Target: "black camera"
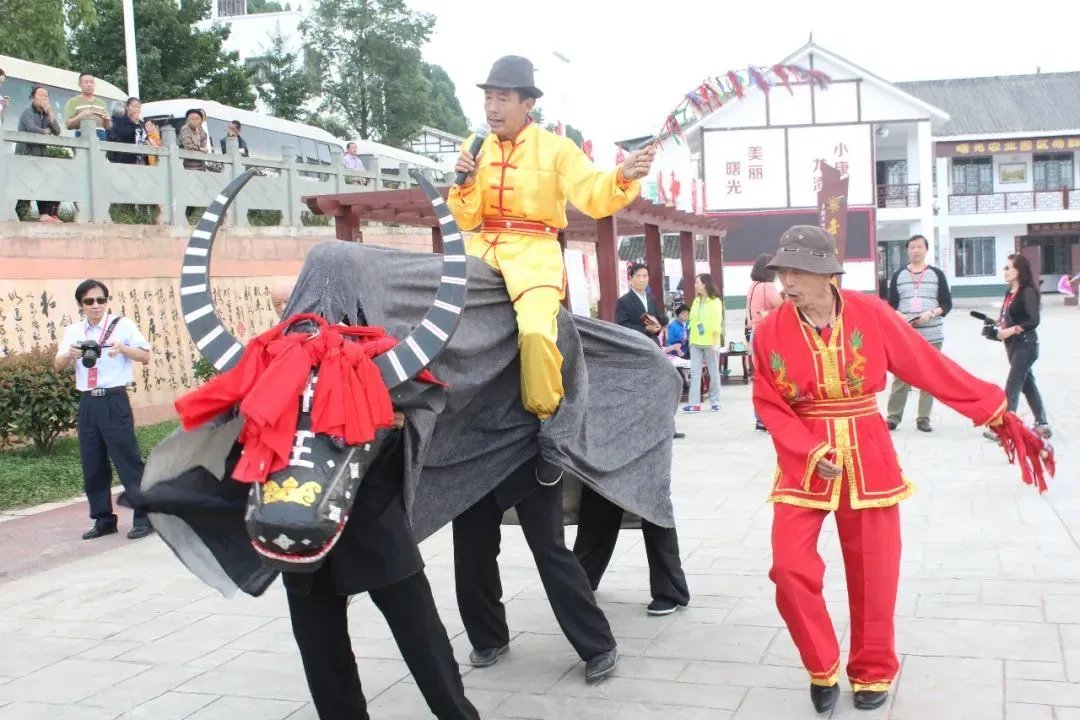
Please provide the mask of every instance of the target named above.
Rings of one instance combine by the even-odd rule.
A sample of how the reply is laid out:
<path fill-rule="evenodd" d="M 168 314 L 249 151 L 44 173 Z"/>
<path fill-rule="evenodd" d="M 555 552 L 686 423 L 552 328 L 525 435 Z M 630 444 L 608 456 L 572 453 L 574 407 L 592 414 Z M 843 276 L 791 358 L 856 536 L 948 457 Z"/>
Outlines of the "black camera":
<path fill-rule="evenodd" d="M 983 326 L 980 332 L 982 336 L 991 341 L 1000 341 L 997 334 L 997 326 L 995 321 L 984 313 L 974 310 L 969 312 L 971 316 L 983 322 Z"/>
<path fill-rule="evenodd" d="M 81 362 L 84 367 L 89 368 L 93 368 L 96 364 L 102 353 L 102 345 L 96 341 L 90 340 L 75 343 L 75 346 L 81 350 Z"/>

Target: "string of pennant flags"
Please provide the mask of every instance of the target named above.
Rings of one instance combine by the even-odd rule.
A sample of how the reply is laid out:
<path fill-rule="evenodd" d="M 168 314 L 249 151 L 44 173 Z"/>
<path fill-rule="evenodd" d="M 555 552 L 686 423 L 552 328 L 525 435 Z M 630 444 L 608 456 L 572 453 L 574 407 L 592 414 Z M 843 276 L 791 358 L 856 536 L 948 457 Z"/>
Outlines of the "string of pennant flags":
<path fill-rule="evenodd" d="M 771 66 L 750 66 L 743 70 L 731 70 L 723 75 L 708 77 L 698 86 L 685 93 L 678 106 L 668 114 L 659 131 L 645 145 L 659 144 L 662 148 L 664 141 L 669 139 L 680 145 L 684 138 L 682 128 L 697 121 L 728 103 L 743 99 L 749 90 L 756 87 L 766 94 L 779 85 L 794 95 L 793 84 L 810 83 L 825 90 L 832 79 L 823 72 L 794 64 L 779 64 Z"/>

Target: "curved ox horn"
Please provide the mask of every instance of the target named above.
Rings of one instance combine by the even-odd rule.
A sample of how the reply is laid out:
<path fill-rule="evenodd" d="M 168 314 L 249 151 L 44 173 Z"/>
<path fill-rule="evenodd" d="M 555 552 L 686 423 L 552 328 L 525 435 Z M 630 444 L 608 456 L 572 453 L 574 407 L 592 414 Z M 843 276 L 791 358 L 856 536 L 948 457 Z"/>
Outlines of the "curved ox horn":
<path fill-rule="evenodd" d="M 222 192 L 214 198 L 199 220 L 189 239 L 185 254 L 180 280 L 181 307 L 186 325 L 192 340 L 203 357 L 220 372 L 230 369 L 239 360 L 243 346 L 226 328 L 222 319 L 216 310 L 210 290 L 209 267 L 214 240 L 229 207 L 239 192 L 255 174 L 255 170 L 248 170 L 228 184 Z"/>
<path fill-rule="evenodd" d="M 387 386 L 392 388 L 414 377 L 428 366 L 445 347 L 457 327 L 465 301 L 467 276 L 467 267 L 464 241 L 458 225 L 441 195 L 431 182 L 416 170 L 411 170 L 410 174 L 419 185 L 431 202 L 442 233 L 444 249 L 442 274 L 433 304 L 421 322 L 408 336 L 389 351 L 373 359 Z"/>
<path fill-rule="evenodd" d="M 393 388 L 411 379 L 428 366 L 446 346 L 457 327 L 465 301 L 467 270 L 464 239 L 456 222 L 438 190 L 419 171 L 413 170 L 409 172 L 431 202 L 443 236 L 444 250 L 442 274 L 434 302 L 419 325 L 392 349 L 374 359 L 387 386 Z M 209 265 L 213 243 L 225 213 L 239 192 L 255 173 L 250 170 L 231 182 L 213 201 L 200 219 L 188 242 L 181 277 L 181 306 L 188 331 L 198 350 L 218 371 L 228 371 L 239 359 L 243 346 L 226 328 L 214 305 L 209 282 Z"/>

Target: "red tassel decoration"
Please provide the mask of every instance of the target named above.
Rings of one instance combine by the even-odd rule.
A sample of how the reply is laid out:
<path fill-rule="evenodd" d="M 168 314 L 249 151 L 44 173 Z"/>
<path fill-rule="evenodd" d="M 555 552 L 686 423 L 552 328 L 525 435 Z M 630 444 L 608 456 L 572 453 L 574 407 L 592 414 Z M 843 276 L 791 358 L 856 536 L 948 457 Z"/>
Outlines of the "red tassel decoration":
<path fill-rule="evenodd" d="M 1054 476 L 1056 469 L 1055 457 L 1052 447 L 1040 436 L 1024 425 L 1020 418 L 1011 412 L 1007 412 L 1002 416 L 1000 424 L 990 426 L 991 430 L 996 434 L 1011 464 L 1020 464 L 1023 482 L 1029 485 L 1035 484 L 1041 494 L 1047 490 L 1045 475 Z"/>

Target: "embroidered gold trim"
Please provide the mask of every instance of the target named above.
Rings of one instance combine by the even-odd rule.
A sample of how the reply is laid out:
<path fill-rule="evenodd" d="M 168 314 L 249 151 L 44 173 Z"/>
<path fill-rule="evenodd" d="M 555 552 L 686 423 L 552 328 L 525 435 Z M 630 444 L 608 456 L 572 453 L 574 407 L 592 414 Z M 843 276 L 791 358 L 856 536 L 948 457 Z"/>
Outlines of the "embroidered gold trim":
<path fill-rule="evenodd" d="M 886 681 L 870 683 L 860 683 L 851 681 L 851 685 L 853 692 L 866 691 L 879 692 L 889 690 L 891 683 L 891 679 L 890 681 Z"/>
<path fill-rule="evenodd" d="M 810 484 L 817 464 L 831 449 L 828 444 L 822 443 L 813 450 L 809 455 L 801 486 L 805 492 L 810 492 Z"/>
<path fill-rule="evenodd" d="M 781 503 L 809 509 L 828 511 L 835 511 L 838 506 L 838 500 L 832 500 L 816 501 L 785 494 L 775 493 L 768 498 L 768 502 L 773 503 Z"/>
<path fill-rule="evenodd" d="M 825 687 L 829 687 L 838 684 L 840 660 L 838 658 L 829 670 L 823 673 L 815 673 L 808 670 L 811 684 Z"/>

